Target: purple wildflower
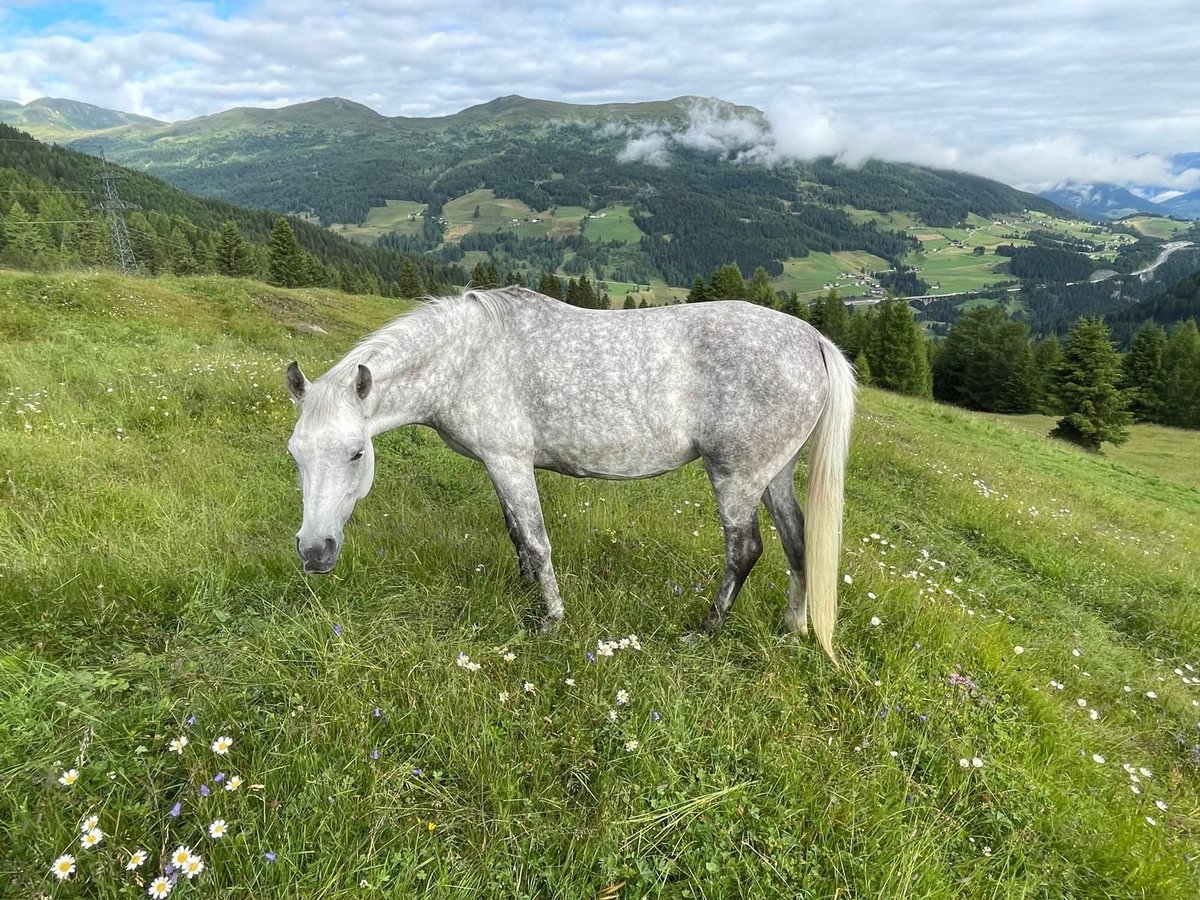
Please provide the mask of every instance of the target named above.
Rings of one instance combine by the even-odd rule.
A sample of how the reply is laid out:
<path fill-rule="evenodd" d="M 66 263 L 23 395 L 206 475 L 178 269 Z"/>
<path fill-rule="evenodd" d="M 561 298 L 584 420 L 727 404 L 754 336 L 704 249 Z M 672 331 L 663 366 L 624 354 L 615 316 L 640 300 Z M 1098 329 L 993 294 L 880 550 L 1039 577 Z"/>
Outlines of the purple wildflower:
<path fill-rule="evenodd" d="M 213 778 L 213 783 L 219 783 L 223 782 L 226 776 L 224 772 L 218 772 Z"/>
<path fill-rule="evenodd" d="M 962 675 L 957 672 L 953 672 L 948 677 L 949 685 L 961 687 L 969 691 L 974 691 L 978 690 L 978 686 L 970 677 Z"/>
<path fill-rule="evenodd" d="M 199 792 L 202 797 L 207 797 L 210 793 L 210 789 L 206 784 L 202 784 L 199 789 Z"/>
<path fill-rule="evenodd" d="M 421 777 L 423 774 L 423 770 L 420 768 L 413 768 L 412 773 L 414 777 Z"/>
<path fill-rule="evenodd" d="M 333 627 L 333 632 L 336 637 L 340 637 L 342 633 L 342 626 L 339 624 L 335 624 Z"/>
<path fill-rule="evenodd" d="M 269 863 L 273 863 L 276 859 L 276 853 L 269 851 L 264 854 L 264 859 Z"/>
<path fill-rule="evenodd" d="M 380 707 L 375 707 L 373 714 L 374 718 L 380 718 L 382 715 L 382 711 Z"/>
<path fill-rule="evenodd" d="M 378 748 L 376 748 L 371 751 L 370 756 L 371 760 L 378 760 L 380 755 Z"/>
<path fill-rule="evenodd" d="M 921 713 L 918 717 L 919 721 L 923 724 L 927 722 L 928 718 L 927 714 Z"/>
<path fill-rule="evenodd" d="M 885 706 L 880 709 L 877 715 L 878 719 L 882 719 L 886 718 L 889 712 L 889 707 Z"/>
<path fill-rule="evenodd" d="M 178 817 L 181 813 L 182 806 L 180 802 L 176 802 L 169 812 L 172 817 Z"/>
<path fill-rule="evenodd" d="M 197 722 L 197 718 L 194 714 L 190 714 L 187 718 L 186 722 L 189 727 L 194 727 Z"/>
<path fill-rule="evenodd" d="M 651 715 L 652 721 L 657 722 L 661 721 L 662 717 L 661 713 L 657 710 L 652 710 Z"/>
<path fill-rule="evenodd" d="M 596 660 L 594 655 L 591 651 L 587 651 L 587 659 L 590 664 L 594 664 Z"/>

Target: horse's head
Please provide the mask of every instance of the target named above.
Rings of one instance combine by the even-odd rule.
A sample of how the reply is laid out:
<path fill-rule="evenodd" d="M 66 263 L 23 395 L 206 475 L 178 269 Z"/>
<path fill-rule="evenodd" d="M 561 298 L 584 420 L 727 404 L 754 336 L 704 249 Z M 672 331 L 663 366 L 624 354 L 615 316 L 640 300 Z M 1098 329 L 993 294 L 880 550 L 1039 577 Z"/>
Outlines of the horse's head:
<path fill-rule="evenodd" d="M 303 499 L 302 525 L 296 536 L 296 546 L 306 573 L 324 574 L 331 571 L 338 558 L 343 538 L 343 529 L 357 501 L 370 491 L 374 473 L 374 454 L 362 404 L 371 390 L 372 376 L 366 366 L 361 365 L 345 380 L 325 378 L 316 384 L 309 383 L 295 361 L 287 369 L 287 386 L 300 415 L 287 448 L 298 465 Z"/>

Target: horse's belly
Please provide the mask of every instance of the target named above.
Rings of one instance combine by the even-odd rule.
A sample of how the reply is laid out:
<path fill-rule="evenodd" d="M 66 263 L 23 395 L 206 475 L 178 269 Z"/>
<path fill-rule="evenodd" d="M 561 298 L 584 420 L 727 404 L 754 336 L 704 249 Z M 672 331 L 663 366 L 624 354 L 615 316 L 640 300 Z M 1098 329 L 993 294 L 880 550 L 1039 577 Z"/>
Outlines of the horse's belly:
<path fill-rule="evenodd" d="M 635 479 L 656 476 L 675 469 L 697 458 L 699 454 L 692 441 L 680 438 L 672 441 L 639 442 L 635 439 L 610 441 L 602 445 L 588 441 L 557 442 L 553 448 L 539 447 L 535 457 L 535 467 L 577 477 L 592 477 L 610 479 Z"/>

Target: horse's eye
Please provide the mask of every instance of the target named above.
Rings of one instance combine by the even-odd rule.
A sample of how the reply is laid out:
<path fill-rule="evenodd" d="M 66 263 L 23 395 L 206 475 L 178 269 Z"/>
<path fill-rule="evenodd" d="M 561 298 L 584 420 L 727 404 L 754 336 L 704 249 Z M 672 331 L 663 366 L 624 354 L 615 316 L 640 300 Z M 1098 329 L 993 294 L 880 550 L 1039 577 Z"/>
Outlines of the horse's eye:
<path fill-rule="evenodd" d="M 351 457 L 351 461 L 356 461 L 360 460 L 363 456 L 363 451 L 359 451 Z"/>

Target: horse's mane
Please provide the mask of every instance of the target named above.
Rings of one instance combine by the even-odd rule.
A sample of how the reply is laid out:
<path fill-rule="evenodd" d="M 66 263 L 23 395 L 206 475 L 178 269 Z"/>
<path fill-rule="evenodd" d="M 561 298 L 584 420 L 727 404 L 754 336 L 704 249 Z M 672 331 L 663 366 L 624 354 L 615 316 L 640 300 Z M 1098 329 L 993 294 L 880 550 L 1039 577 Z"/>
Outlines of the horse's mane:
<path fill-rule="evenodd" d="M 364 338 L 318 380 L 322 385 L 348 384 L 360 364 L 366 364 L 376 356 L 392 356 L 400 352 L 413 329 L 464 316 L 475 310 L 482 310 L 488 319 L 500 323 L 513 308 L 546 299 L 542 295 L 530 289 L 517 286 L 510 286 L 505 288 L 468 290 L 458 295 L 426 296 L 419 299 L 416 306 Z M 324 398 L 330 401 L 337 395 L 336 391 L 319 391 L 314 398 L 321 397 L 313 406 L 320 406 Z"/>

